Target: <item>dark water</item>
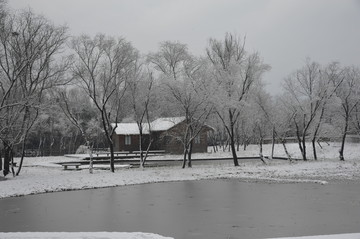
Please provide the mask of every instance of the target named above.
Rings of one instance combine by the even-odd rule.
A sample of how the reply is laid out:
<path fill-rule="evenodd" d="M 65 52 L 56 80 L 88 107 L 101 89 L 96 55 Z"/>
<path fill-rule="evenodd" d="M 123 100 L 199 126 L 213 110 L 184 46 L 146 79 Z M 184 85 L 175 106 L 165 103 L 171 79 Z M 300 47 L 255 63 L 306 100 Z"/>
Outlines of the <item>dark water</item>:
<path fill-rule="evenodd" d="M 360 184 L 331 184 L 327 185 L 309 184 L 280 184 L 250 183 L 240 182 L 236 180 L 212 180 L 208 181 L 198 181 L 163 183 L 80 191 L 63 192 L 4 199 L 0 199 L 0 232 L 19 231 L 108 231 L 131 232 L 135 231 L 150 232 L 173 237 L 177 239 L 201 239 L 257 238 L 346 233 L 360 232 Z"/>

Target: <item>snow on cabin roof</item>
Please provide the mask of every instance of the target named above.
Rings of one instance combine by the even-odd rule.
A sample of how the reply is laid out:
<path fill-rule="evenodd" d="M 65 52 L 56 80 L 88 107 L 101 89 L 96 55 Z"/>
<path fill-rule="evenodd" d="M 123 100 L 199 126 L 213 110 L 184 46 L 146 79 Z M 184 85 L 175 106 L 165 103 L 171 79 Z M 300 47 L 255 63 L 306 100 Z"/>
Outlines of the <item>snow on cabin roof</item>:
<path fill-rule="evenodd" d="M 151 131 L 166 131 L 185 120 L 185 117 L 171 117 L 167 118 L 161 118 L 157 119 L 150 123 Z M 138 125 L 135 123 L 117 123 L 117 127 L 114 132 L 118 135 L 138 135 L 139 133 Z M 147 123 L 143 123 L 143 134 L 149 134 L 149 128 Z M 112 123 L 112 127 L 115 127 L 116 123 Z"/>
<path fill-rule="evenodd" d="M 139 135 L 139 129 L 137 123 L 117 123 L 117 128 L 116 126 L 115 133 L 118 135 Z M 147 124 L 143 124 L 143 134 L 149 134 L 148 126 Z M 116 124 L 114 123 L 113 122 L 112 127 L 115 127 Z"/>
<path fill-rule="evenodd" d="M 168 130 L 178 124 L 185 120 L 185 117 L 171 117 L 167 118 L 161 118 L 154 120 L 151 124 L 151 131 L 164 131 Z"/>

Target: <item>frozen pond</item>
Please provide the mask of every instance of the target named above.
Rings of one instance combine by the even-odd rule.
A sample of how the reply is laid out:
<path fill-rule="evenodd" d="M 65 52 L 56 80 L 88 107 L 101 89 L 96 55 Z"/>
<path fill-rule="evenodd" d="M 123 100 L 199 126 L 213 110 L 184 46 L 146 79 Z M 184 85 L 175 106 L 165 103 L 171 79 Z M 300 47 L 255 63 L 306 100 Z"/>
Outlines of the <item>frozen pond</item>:
<path fill-rule="evenodd" d="M 330 184 L 326 185 L 312 184 L 283 184 L 249 183 L 232 180 L 209 180 L 148 184 L 101 189 L 63 192 L 12 198 L 0 199 L 0 232 L 12 231 L 110 231 L 131 232 L 138 231 L 155 233 L 180 239 L 203 239 L 256 238 L 345 233 L 360 232 L 360 184 Z"/>

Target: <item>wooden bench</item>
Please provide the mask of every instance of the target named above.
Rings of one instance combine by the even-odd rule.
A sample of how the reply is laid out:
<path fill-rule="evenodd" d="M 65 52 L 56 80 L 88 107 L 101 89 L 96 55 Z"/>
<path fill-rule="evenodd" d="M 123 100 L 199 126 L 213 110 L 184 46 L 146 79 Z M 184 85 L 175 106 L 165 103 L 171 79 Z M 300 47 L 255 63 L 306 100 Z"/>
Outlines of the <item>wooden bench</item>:
<path fill-rule="evenodd" d="M 152 150 L 148 151 L 149 156 L 151 154 L 164 154 L 165 152 L 165 150 Z M 133 151 L 132 153 L 136 155 L 140 154 L 140 151 Z M 146 150 L 144 150 L 143 152 L 144 156 L 146 154 Z"/>
<path fill-rule="evenodd" d="M 114 156 L 125 155 L 127 155 L 131 153 L 128 151 L 120 151 L 118 152 L 114 152 Z M 109 157 L 111 153 L 109 152 L 102 152 L 100 153 L 96 153 L 97 156 L 102 155 L 107 155 L 105 156 Z"/>
<path fill-rule="evenodd" d="M 81 166 L 81 163 L 63 163 L 62 165 L 64 168 L 64 170 L 68 170 L 68 167 L 75 167 L 76 170 L 80 170 L 79 166 Z"/>

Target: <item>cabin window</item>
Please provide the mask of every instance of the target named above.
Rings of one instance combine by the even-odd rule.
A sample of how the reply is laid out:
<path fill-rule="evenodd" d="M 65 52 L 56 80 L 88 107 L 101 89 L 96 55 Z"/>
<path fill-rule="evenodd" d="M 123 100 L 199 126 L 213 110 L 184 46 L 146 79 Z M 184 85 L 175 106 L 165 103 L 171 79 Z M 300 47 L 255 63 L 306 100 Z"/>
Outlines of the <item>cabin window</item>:
<path fill-rule="evenodd" d="M 131 145 L 131 136 L 129 135 L 125 135 L 125 145 Z"/>
<path fill-rule="evenodd" d="M 196 144 L 200 144 L 200 140 L 201 142 L 200 138 L 200 134 L 198 134 L 194 139 L 194 143 Z"/>
<path fill-rule="evenodd" d="M 171 136 L 164 136 L 163 139 L 163 143 L 164 145 L 168 145 L 171 141 L 172 140 Z"/>

